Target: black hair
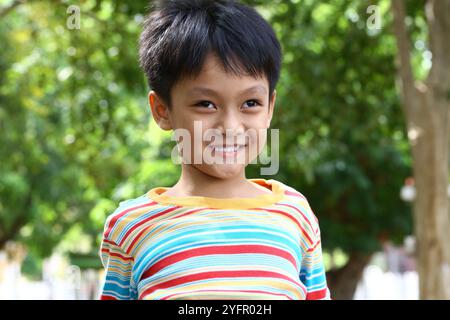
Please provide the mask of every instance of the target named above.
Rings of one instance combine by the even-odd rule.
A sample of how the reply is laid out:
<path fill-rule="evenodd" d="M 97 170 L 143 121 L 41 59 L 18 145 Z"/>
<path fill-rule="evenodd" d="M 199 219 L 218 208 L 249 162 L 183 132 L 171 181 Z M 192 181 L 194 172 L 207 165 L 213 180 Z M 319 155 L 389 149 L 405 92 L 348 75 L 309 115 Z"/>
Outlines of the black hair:
<path fill-rule="evenodd" d="M 232 0 L 167 0 L 154 2 L 151 11 L 145 20 L 139 43 L 139 62 L 146 75 L 149 85 L 163 100 L 170 108 L 171 102 L 171 90 L 177 82 L 186 77 L 197 77 L 201 71 L 207 54 L 214 53 L 222 63 L 226 72 L 231 72 L 237 75 L 247 74 L 256 77 L 266 76 L 269 83 L 269 96 L 271 97 L 279 78 L 281 59 L 281 46 L 272 28 L 255 9 Z"/>

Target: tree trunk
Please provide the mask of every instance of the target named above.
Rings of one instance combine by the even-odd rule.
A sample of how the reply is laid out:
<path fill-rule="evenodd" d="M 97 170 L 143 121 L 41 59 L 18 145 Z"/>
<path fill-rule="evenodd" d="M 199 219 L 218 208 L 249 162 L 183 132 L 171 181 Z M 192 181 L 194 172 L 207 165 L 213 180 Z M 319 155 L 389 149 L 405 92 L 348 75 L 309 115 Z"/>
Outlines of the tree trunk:
<path fill-rule="evenodd" d="M 450 0 L 429 0 L 426 5 L 426 12 L 429 30 L 430 49 L 433 55 L 433 66 L 425 83 L 416 84 L 413 76 L 410 59 L 410 46 L 405 24 L 405 9 L 403 0 L 393 0 L 394 18 L 394 30 L 398 44 L 399 70 L 402 88 L 403 108 L 406 117 L 408 136 L 412 150 L 413 170 L 416 189 L 416 197 L 414 205 L 414 216 L 417 251 L 420 292 L 420 299 L 450 299 L 450 228 L 449 205 L 447 190 L 449 170 L 448 165 L 449 142 L 450 76 L 450 43 L 447 38 L 450 33 L 450 22 L 446 16 L 450 11 Z"/>
<path fill-rule="evenodd" d="M 430 104 L 439 105 L 427 89 L 422 95 L 423 117 L 415 119 L 414 123 L 423 130 L 412 147 L 413 155 L 413 167 L 417 196 L 414 208 L 416 237 L 417 237 L 418 268 L 421 299 L 450 299 L 450 254 L 449 250 L 450 238 L 449 212 L 447 190 L 448 178 L 448 133 L 446 129 L 447 123 L 446 113 L 431 112 Z"/>
<path fill-rule="evenodd" d="M 353 299 L 357 286 L 363 274 L 364 269 L 369 262 L 372 256 L 371 254 L 367 255 L 355 252 L 351 253 L 348 261 L 346 265 L 338 269 L 327 271 L 327 283 L 330 290 L 332 299 L 335 300 L 349 300 Z"/>

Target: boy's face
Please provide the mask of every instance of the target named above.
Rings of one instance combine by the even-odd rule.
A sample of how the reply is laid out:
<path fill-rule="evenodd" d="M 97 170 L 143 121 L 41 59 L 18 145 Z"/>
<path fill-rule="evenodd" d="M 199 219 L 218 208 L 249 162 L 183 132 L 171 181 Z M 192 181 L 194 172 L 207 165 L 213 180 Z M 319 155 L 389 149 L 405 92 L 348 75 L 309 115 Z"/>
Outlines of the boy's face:
<path fill-rule="evenodd" d="M 276 98 L 276 91 L 269 102 L 269 84 L 267 78 L 255 78 L 251 76 L 239 76 L 225 72 L 221 63 L 215 56 L 210 54 L 206 59 L 202 70 L 197 78 L 180 80 L 171 90 L 172 105 L 170 111 L 153 90 L 149 94 L 149 101 L 154 119 L 162 129 L 179 131 L 185 129 L 184 133 L 189 132 L 190 139 L 188 144 L 181 144 L 183 162 L 196 168 L 204 173 L 217 178 L 229 178 L 243 173 L 246 165 L 255 159 L 262 150 L 266 142 L 267 129 L 270 125 Z"/>

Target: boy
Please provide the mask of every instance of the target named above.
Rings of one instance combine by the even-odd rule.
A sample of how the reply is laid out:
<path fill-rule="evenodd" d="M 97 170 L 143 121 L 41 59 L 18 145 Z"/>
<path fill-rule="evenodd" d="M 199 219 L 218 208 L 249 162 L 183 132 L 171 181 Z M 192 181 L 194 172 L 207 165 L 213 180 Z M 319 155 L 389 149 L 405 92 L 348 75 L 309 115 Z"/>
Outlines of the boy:
<path fill-rule="evenodd" d="M 265 133 L 270 124 L 275 105 L 276 92 L 275 87 L 279 77 L 281 54 L 280 45 L 271 27 L 254 9 L 230 0 L 209 1 L 205 0 L 188 1 L 175 0 L 159 2 L 146 19 L 140 41 L 140 63 L 146 74 L 150 85 L 149 102 L 154 120 L 162 130 L 181 130 L 189 135 L 183 137 L 181 179 L 172 187 L 155 187 L 140 197 L 123 202 L 106 220 L 101 249 L 101 258 L 107 273 L 100 299 L 330 299 L 322 259 L 319 224 L 305 197 L 298 191 L 276 180 L 245 179 L 245 166 L 258 156 L 266 141 Z M 206 131 L 213 132 L 214 139 L 203 139 Z M 258 136 L 246 133 L 260 131 Z M 203 137 L 198 143 L 198 130 Z"/>

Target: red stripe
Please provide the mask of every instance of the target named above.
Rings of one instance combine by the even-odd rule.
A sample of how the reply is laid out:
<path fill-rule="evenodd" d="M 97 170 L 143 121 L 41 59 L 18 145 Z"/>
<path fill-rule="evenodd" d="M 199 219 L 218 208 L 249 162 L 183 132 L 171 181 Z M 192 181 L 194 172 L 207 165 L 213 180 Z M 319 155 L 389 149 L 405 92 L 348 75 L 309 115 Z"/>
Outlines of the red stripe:
<path fill-rule="evenodd" d="M 292 255 L 281 249 L 260 245 L 233 245 L 231 246 L 210 246 L 190 249 L 180 252 L 178 252 L 166 257 L 154 264 L 142 274 L 141 280 L 145 279 L 153 275 L 162 269 L 172 264 L 192 257 L 217 254 L 231 254 L 254 253 L 263 253 L 281 257 L 291 262 L 296 267 L 295 260 Z"/>
<path fill-rule="evenodd" d="M 304 196 L 299 193 L 290 191 L 289 190 L 285 190 L 285 194 L 291 196 L 297 197 L 303 199 L 307 199 Z"/>
<path fill-rule="evenodd" d="M 306 197 L 305 197 L 299 193 L 291 192 L 293 191 L 287 191 L 286 189 L 285 193 L 286 195 L 295 196 L 293 197 L 298 197 L 306 201 L 307 201 Z M 315 214 L 312 209 L 311 209 L 313 216 L 318 223 L 318 220 Z"/>
<path fill-rule="evenodd" d="M 307 249 L 307 252 L 311 252 L 315 250 L 317 246 L 321 243 L 320 238 L 319 241 L 311 248 Z"/>
<path fill-rule="evenodd" d="M 110 250 L 106 249 L 102 249 L 102 252 L 106 252 L 107 253 L 111 256 L 115 256 L 121 258 L 123 260 L 132 260 L 130 261 L 134 260 L 133 257 L 127 257 L 117 253 L 111 253 Z"/>
<path fill-rule="evenodd" d="M 231 278 L 244 277 L 270 277 L 283 279 L 287 280 L 291 282 L 297 286 L 300 284 L 288 277 L 278 273 L 268 271 L 250 270 L 237 270 L 235 271 L 217 271 L 205 272 L 194 274 L 187 275 L 163 282 L 148 288 L 143 292 L 141 294 L 139 298 L 140 299 L 144 296 L 158 289 L 167 288 L 178 285 L 186 283 L 214 278 L 233 277 Z"/>
<path fill-rule="evenodd" d="M 100 300 L 120 300 L 115 297 L 107 295 L 101 295 Z"/>
<path fill-rule="evenodd" d="M 129 255 L 137 241 L 140 239 L 141 235 L 147 231 L 147 229 L 151 227 L 152 226 L 148 226 L 139 231 L 139 232 L 134 238 L 131 244 L 129 245 L 127 251 L 125 252 Z M 206 209 L 204 208 L 201 208 L 193 210 L 186 212 L 180 215 L 177 215 L 169 219 L 173 219 L 177 218 L 190 214 Z M 176 209 L 180 208 L 180 206 L 177 206 Z"/>
<path fill-rule="evenodd" d="M 115 223 L 123 216 L 129 212 L 133 210 L 142 208 L 154 205 L 158 203 L 153 201 L 149 203 L 148 203 L 138 206 L 129 208 L 121 212 L 113 217 L 110 222 L 104 236 L 106 238 L 108 238 L 111 231 Z"/>
<path fill-rule="evenodd" d="M 160 212 L 157 214 L 152 215 L 149 217 L 140 221 L 134 225 L 134 226 L 129 229 L 121 240 L 119 244 L 120 246 L 125 242 L 127 238 L 135 229 L 149 221 L 153 220 L 154 219 L 167 213 L 171 212 L 181 207 L 179 206 L 175 206 L 170 208 L 169 208 Z M 134 238 L 133 243 L 137 238 L 136 236 L 135 239 Z"/>
<path fill-rule="evenodd" d="M 116 246 L 118 245 L 114 242 L 110 240 L 104 238 L 103 241 L 103 242 Z"/>
<path fill-rule="evenodd" d="M 243 293 L 241 292 L 248 293 L 259 293 L 273 295 L 285 297 L 290 300 L 292 300 L 292 298 L 285 294 L 268 292 L 264 291 L 256 290 L 197 290 L 193 291 L 185 291 L 169 295 L 161 298 L 161 300 L 167 300 L 172 297 L 177 295 L 189 293 L 206 292 L 216 292 L 227 293 L 232 292 Z"/>
<path fill-rule="evenodd" d="M 283 211 L 279 210 L 269 209 L 265 209 L 255 208 L 252 210 L 260 210 L 272 212 L 281 214 L 289 218 L 290 219 L 295 222 L 302 232 L 304 234 L 311 244 L 314 242 L 312 240 L 301 225 L 298 220 L 293 217 L 289 214 Z"/>
<path fill-rule="evenodd" d="M 286 206 L 292 208 L 301 214 L 306 221 L 310 226 L 313 231 L 313 228 L 309 220 L 303 213 L 300 209 L 294 206 L 287 204 L 279 203 L 281 204 L 277 204 L 281 206 Z"/>
<path fill-rule="evenodd" d="M 196 209 L 189 211 L 188 211 L 182 214 L 178 215 L 177 215 L 170 219 L 175 219 L 186 216 L 187 215 L 188 215 L 204 210 L 210 210 L 210 208 L 198 208 L 200 209 Z"/>
<path fill-rule="evenodd" d="M 313 300 L 322 299 L 326 297 L 327 292 L 327 288 L 325 288 L 320 290 L 309 292 L 307 293 L 306 300 Z"/>

